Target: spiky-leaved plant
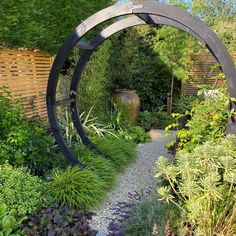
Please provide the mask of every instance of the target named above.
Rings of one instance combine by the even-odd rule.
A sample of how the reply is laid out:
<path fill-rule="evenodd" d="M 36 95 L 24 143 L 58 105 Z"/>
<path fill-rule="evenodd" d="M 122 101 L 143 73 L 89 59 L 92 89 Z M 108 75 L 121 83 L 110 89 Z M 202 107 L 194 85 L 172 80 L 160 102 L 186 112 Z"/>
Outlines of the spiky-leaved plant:
<path fill-rule="evenodd" d="M 169 186 L 161 187 L 159 190 L 160 198 L 173 203 L 180 208 L 186 217 L 186 221 L 190 223 L 193 227 L 196 235 L 204 236 L 223 235 L 231 236 L 236 235 L 236 176 L 236 137 L 229 135 L 218 145 L 214 145 L 211 141 L 195 148 L 190 154 L 183 151 L 178 153 L 175 163 L 170 163 L 163 157 L 160 158 L 157 164 L 159 170 L 156 177 L 169 181 Z"/>
<path fill-rule="evenodd" d="M 107 135 L 110 135 L 114 137 L 118 138 L 115 134 L 114 130 L 108 125 L 103 124 L 102 122 L 98 121 L 98 118 L 93 116 L 92 111 L 93 111 L 93 107 L 92 106 L 88 112 L 83 112 L 79 115 L 83 127 L 86 133 L 91 137 L 103 137 Z M 77 143 L 82 143 L 82 141 L 75 127 L 67 107 L 65 109 L 60 111 L 59 114 L 59 121 L 65 137 L 67 142 L 70 146 Z"/>
<path fill-rule="evenodd" d="M 77 207 L 81 209 L 85 209 L 94 206 L 99 202 L 103 200 L 105 193 L 104 188 L 105 190 L 105 185 L 103 180 L 92 171 L 88 169 L 84 169 L 82 170 L 78 167 L 68 167 L 64 172 L 57 170 L 53 171 L 52 175 L 52 179 L 48 185 L 48 192 L 54 199 L 58 204 L 63 205 L 68 204 L 66 205 Z"/>
<path fill-rule="evenodd" d="M 117 171 L 122 171 L 129 164 L 135 159 L 136 155 L 135 144 L 131 141 L 125 140 L 127 141 L 120 140 L 110 136 L 109 137 L 96 139 L 94 141 L 100 151 L 105 154 L 106 158 L 112 162 L 114 167 Z"/>
<path fill-rule="evenodd" d="M 96 174 L 104 183 L 104 188 L 107 189 L 111 189 L 115 184 L 116 176 L 116 172 L 112 162 L 109 160 L 101 156 L 97 156 L 86 147 L 82 146 L 80 146 L 76 151 L 78 154 L 78 158 L 85 168 L 90 170 Z"/>

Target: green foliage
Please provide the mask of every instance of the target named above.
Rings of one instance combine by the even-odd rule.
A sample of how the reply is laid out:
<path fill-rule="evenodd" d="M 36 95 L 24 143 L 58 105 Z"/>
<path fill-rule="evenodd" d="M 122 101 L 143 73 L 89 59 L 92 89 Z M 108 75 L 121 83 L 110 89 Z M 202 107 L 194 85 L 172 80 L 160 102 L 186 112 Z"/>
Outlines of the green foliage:
<path fill-rule="evenodd" d="M 174 120 L 173 119 L 171 115 L 164 111 L 150 112 L 145 110 L 145 111 L 140 113 L 139 123 L 141 127 L 142 127 L 146 130 L 157 129 L 166 129 L 164 128 L 171 124 L 172 124 Z"/>
<path fill-rule="evenodd" d="M 129 140 L 135 143 L 143 143 L 147 142 L 150 138 L 149 136 L 142 127 L 131 125 L 126 126 L 128 127 L 121 128 L 117 131 L 117 135 L 122 139 Z"/>
<path fill-rule="evenodd" d="M 156 125 L 153 127 L 156 127 L 160 129 L 165 129 L 165 127 L 169 125 L 172 121 L 173 123 L 173 119 L 172 116 L 167 113 L 167 112 L 160 111 L 155 113 L 154 112 L 155 121 L 154 125 Z"/>
<path fill-rule="evenodd" d="M 94 142 L 100 151 L 105 154 L 106 158 L 111 161 L 115 170 L 119 172 L 123 170 L 129 164 L 135 159 L 136 155 L 135 145 L 132 141 L 126 140 L 120 140 L 116 138 L 112 137 L 107 137 L 105 138 L 95 138 Z"/>
<path fill-rule="evenodd" d="M 217 22 L 213 27 L 214 30 L 220 38 L 229 51 L 233 56 L 236 51 L 236 34 L 235 36 L 236 28 L 236 15 L 235 18 L 231 20 L 222 20 L 222 19 L 218 21 Z"/>
<path fill-rule="evenodd" d="M 108 126 L 110 125 L 106 125 L 102 122 L 99 122 L 97 117 L 95 117 L 91 114 L 92 112 L 93 106 L 89 111 L 88 113 L 84 112 L 83 111 L 80 115 L 80 119 L 82 123 L 83 127 L 87 134 L 91 137 L 104 137 L 107 135 L 111 135 L 115 137 L 116 137 L 115 133 L 113 129 Z"/>
<path fill-rule="evenodd" d="M 94 111 L 92 106 L 88 112 L 85 111 L 80 114 L 80 120 L 85 131 L 88 135 L 88 136 L 92 138 L 97 136 L 99 137 L 103 137 L 107 135 L 112 135 L 116 138 L 115 132 L 109 125 L 105 125 L 104 122 L 98 121 L 98 117 L 94 117 Z M 60 111 L 59 114 L 59 122 L 68 145 L 70 146 L 77 145 L 82 143 L 82 141 L 75 127 L 71 117 L 70 112 L 67 107 L 66 108 Z"/>
<path fill-rule="evenodd" d="M 187 123 L 185 128 L 178 131 L 177 136 L 179 140 L 178 144 L 179 148 L 184 149 L 187 151 L 190 151 L 197 146 L 207 141 L 212 141 L 216 143 L 219 143 L 223 136 L 225 131 L 227 122 L 227 118 L 230 117 L 231 112 L 227 110 L 229 99 L 224 93 L 220 92 L 215 96 L 211 97 L 211 96 L 207 97 L 206 99 L 195 104 L 190 114 L 191 118 Z M 177 124 L 173 124 L 175 127 L 179 125 Z M 167 127 L 171 129 L 171 126 Z"/>
<path fill-rule="evenodd" d="M 196 99 L 200 99 L 196 96 L 185 96 L 181 95 L 180 97 L 175 98 L 175 100 L 173 102 L 173 107 L 172 112 L 175 113 L 185 114 L 186 112 L 190 112 L 192 109 L 196 100 Z"/>
<path fill-rule="evenodd" d="M 41 1 L 33 0 L 25 0 L 21 2 L 2 0 L 0 6 L 0 22 L 1 26 L 0 33 L 0 46 L 17 48 L 22 47 L 30 49 L 39 49 L 50 53 L 55 54 L 60 46 L 75 28 L 75 27 L 92 14 L 113 2 L 109 0 L 103 0 L 97 1 L 93 0 L 89 1 L 78 0 L 66 1 L 57 1 L 47 0 Z"/>
<path fill-rule="evenodd" d="M 116 172 L 112 163 L 110 160 L 106 159 L 96 155 L 92 152 L 86 147 L 82 146 L 75 150 L 78 154 L 78 158 L 81 163 L 85 166 L 85 168 L 90 170 L 96 174 L 104 183 L 104 188 L 106 189 L 110 189 L 115 186 Z"/>
<path fill-rule="evenodd" d="M 156 196 L 154 196 L 149 200 L 147 200 L 139 204 L 134 208 L 125 228 L 125 235 L 130 236 L 150 236 L 154 235 L 153 232 L 154 224 L 156 224 L 158 235 L 163 235 L 166 229 L 166 224 L 169 219 L 171 222 L 171 231 L 177 231 L 179 224 L 179 212 L 175 205 L 171 204 L 164 203 L 158 200 Z"/>
<path fill-rule="evenodd" d="M 114 137 L 117 136 L 122 139 L 128 140 L 133 142 L 136 143 L 144 143 L 148 141 L 150 137 L 149 136 L 145 131 L 144 128 L 137 125 L 130 124 L 127 120 L 123 115 L 123 112 L 119 109 L 115 109 L 111 115 L 110 118 L 110 122 L 109 120 L 110 125 L 115 131 L 115 135 L 113 135 Z"/>
<path fill-rule="evenodd" d="M 154 50 L 159 54 L 162 61 L 169 66 L 174 76 L 182 80 L 187 80 L 189 77 L 189 71 L 192 65 L 191 54 L 194 49 L 194 46 L 197 42 L 187 33 L 169 26 L 164 26 L 156 29 L 156 36 L 154 39 Z"/>
<path fill-rule="evenodd" d="M 13 209 L 13 208 L 17 210 L 19 214 L 24 214 L 31 213 L 38 209 L 42 206 L 46 204 L 49 199 L 44 196 L 44 189 L 45 189 L 43 181 L 38 178 L 39 177 L 32 176 L 21 168 L 14 168 L 7 164 L 3 165 L 0 165 L 0 202 L 4 202 L 9 208 Z"/>
<path fill-rule="evenodd" d="M 19 228 L 20 224 L 28 217 L 23 217 L 19 219 L 17 219 L 17 212 L 15 209 L 11 209 L 8 213 L 7 209 L 7 205 L 5 204 L 0 204 L 0 235 L 3 236 L 20 236 L 21 234 Z"/>
<path fill-rule="evenodd" d="M 39 175 L 44 175 L 47 171 L 52 168 L 56 161 L 55 158 L 59 159 L 60 155 L 56 151 L 56 147 L 54 147 L 54 141 L 52 137 L 46 132 L 46 128 L 44 124 L 35 122 L 31 122 L 22 115 L 22 106 L 20 100 L 12 96 L 8 90 L 4 88 L 0 88 L 0 164 L 4 164 L 7 160 L 11 164 L 15 166 L 24 166 L 28 168 L 32 173 Z"/>
<path fill-rule="evenodd" d="M 139 26 L 129 30 L 127 30 L 115 36 L 112 40 L 113 46 L 113 50 L 111 50 L 110 64 L 111 66 L 110 70 L 111 92 L 118 88 L 121 89 L 132 89 L 137 91 L 141 101 L 141 110 L 152 110 L 164 104 L 167 93 L 170 87 L 170 83 L 172 75 L 170 69 L 162 60 L 158 54 L 153 49 L 155 45 L 155 38 L 157 37 L 157 33 L 154 29 L 154 27 L 148 26 Z"/>
<path fill-rule="evenodd" d="M 156 33 L 151 26 L 144 26 L 126 30 L 117 34 L 100 46 L 96 52 L 92 57 L 82 76 L 81 83 L 79 88 L 80 104 L 81 111 L 88 111 L 94 104 L 95 114 L 99 119 L 106 117 L 110 110 L 111 104 L 111 99 L 112 95 L 117 88 L 122 89 L 130 89 L 137 90 L 141 100 L 141 110 L 152 110 L 157 107 L 161 106 L 165 103 L 166 95 L 170 86 L 170 81 L 172 76 L 169 68 L 163 63 L 158 54 L 153 51 L 153 44 Z"/>
<path fill-rule="evenodd" d="M 160 158 L 157 164 L 158 170 L 156 177 L 161 178 L 169 182 L 169 186 L 164 186 L 159 189 L 160 198 L 174 204 L 180 208 L 185 221 L 192 225 L 196 235 L 207 235 L 211 236 L 216 235 L 225 235 L 232 236 L 236 234 L 236 222 L 235 218 L 236 210 L 236 203 L 235 199 L 236 189 L 236 155 L 235 136 L 229 135 L 217 145 L 213 142 L 208 142 L 195 148 L 189 153 L 182 151 L 178 153 L 176 160 L 172 163 L 163 157 Z"/>
<path fill-rule="evenodd" d="M 142 112 L 140 112 L 139 119 L 139 123 L 141 127 L 143 127 L 146 131 L 147 129 L 147 131 L 152 129 L 153 128 L 153 124 L 155 121 L 154 116 L 153 118 L 153 113 L 150 112 L 146 110 Z"/>
<path fill-rule="evenodd" d="M 111 189 L 115 184 L 117 172 L 123 170 L 130 163 L 131 163 L 136 156 L 135 147 L 134 143 L 129 141 L 122 141 L 112 136 L 105 137 L 98 137 L 94 138 L 95 144 L 104 156 L 96 155 L 85 146 L 74 147 L 74 152 L 77 153 L 78 158 L 85 167 L 82 171 L 79 167 L 68 167 L 65 171 L 59 170 L 54 170 L 52 174 L 51 180 L 48 185 L 48 194 L 53 197 L 54 201 L 61 205 L 66 205 L 77 207 L 81 209 L 86 209 L 90 207 L 95 206 L 102 201 L 105 197 L 107 190 Z"/>
<path fill-rule="evenodd" d="M 22 109 L 21 100 L 18 98 L 13 97 L 9 91 L 6 87 L 0 87 L 0 135 L 0 139 L 4 139 L 8 134 L 10 130 L 11 132 L 12 126 L 17 126 L 22 120 L 22 115 L 21 117 Z"/>
<path fill-rule="evenodd" d="M 90 110 L 92 106 L 94 115 L 100 117 L 108 110 L 108 106 L 111 102 L 111 96 L 109 92 L 109 88 L 110 80 L 109 75 L 110 67 L 109 60 L 111 55 L 110 51 L 112 47 L 112 41 L 108 40 L 101 45 L 96 51 L 93 55 L 86 67 L 82 75 L 80 85 L 78 89 L 78 93 L 79 97 L 81 111 L 85 111 L 89 112 L 89 108 Z"/>
<path fill-rule="evenodd" d="M 218 23 L 218 21 L 223 20 L 229 20 L 235 17 L 236 9 L 236 5 L 234 0 L 213 0 L 215 1 L 207 0 L 194 0 L 196 1 L 192 1 L 192 8 L 193 14 L 204 20 L 206 22 L 211 26 L 212 26 Z"/>
<path fill-rule="evenodd" d="M 92 171 L 88 169 L 84 169 L 82 170 L 78 167 L 69 167 L 63 172 L 58 170 L 54 170 L 52 174 L 52 180 L 48 184 L 48 188 L 47 192 L 53 197 L 54 201 L 61 205 L 67 205 L 76 207 L 80 209 L 85 209 L 94 206 L 99 202 L 104 199 L 105 193 L 104 189 L 105 185 L 102 179 L 101 179 Z"/>

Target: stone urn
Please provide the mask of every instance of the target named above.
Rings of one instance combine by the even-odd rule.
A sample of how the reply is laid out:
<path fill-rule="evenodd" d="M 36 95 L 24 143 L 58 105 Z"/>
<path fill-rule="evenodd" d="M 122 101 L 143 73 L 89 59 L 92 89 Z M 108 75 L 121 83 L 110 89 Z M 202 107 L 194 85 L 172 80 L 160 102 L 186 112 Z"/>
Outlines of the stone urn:
<path fill-rule="evenodd" d="M 140 99 L 138 95 L 135 90 L 117 89 L 114 94 L 113 97 L 113 103 L 115 107 L 116 108 L 122 112 L 122 115 L 125 120 L 132 124 L 136 124 L 138 122 L 140 109 Z"/>

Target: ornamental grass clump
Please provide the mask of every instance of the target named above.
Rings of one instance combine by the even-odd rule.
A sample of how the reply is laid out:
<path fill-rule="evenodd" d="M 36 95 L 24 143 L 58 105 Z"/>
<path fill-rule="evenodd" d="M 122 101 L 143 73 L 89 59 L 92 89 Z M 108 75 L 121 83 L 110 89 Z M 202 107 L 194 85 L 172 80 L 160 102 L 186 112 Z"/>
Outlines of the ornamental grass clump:
<path fill-rule="evenodd" d="M 94 141 L 96 145 L 101 152 L 105 154 L 105 158 L 106 158 L 112 162 L 115 169 L 115 170 L 119 172 L 124 170 L 124 168 L 134 160 L 136 156 L 135 144 L 131 141 L 126 140 L 126 141 L 121 140 L 108 136 L 110 137 L 95 139 Z"/>
<path fill-rule="evenodd" d="M 85 168 L 95 173 L 99 178 L 101 180 L 104 182 L 104 188 L 108 190 L 114 187 L 116 178 L 116 172 L 111 161 L 101 156 L 98 156 L 96 155 L 86 148 L 82 149 L 82 147 L 79 151 L 78 158 Z"/>
<path fill-rule="evenodd" d="M 157 164 L 159 172 L 155 176 L 164 180 L 170 184 L 159 188 L 160 199 L 175 204 L 182 212 L 186 222 L 191 225 L 195 235 L 203 236 L 224 235 L 231 236 L 236 235 L 236 148 L 236 136 L 229 135 L 217 145 L 212 142 L 207 142 L 199 147 L 194 148 L 192 152 L 188 153 L 184 151 L 179 152 L 173 164 L 163 157 L 160 158 Z"/>
<path fill-rule="evenodd" d="M 52 179 L 48 185 L 48 193 L 53 197 L 55 202 L 61 205 L 67 205 L 79 208 L 80 209 L 86 209 L 95 206 L 99 202 L 103 201 L 105 194 L 105 184 L 103 180 L 97 175 L 92 171 L 88 169 L 84 169 L 82 170 L 78 167 L 68 167 L 64 172 L 57 170 L 53 171 L 52 175 Z"/>

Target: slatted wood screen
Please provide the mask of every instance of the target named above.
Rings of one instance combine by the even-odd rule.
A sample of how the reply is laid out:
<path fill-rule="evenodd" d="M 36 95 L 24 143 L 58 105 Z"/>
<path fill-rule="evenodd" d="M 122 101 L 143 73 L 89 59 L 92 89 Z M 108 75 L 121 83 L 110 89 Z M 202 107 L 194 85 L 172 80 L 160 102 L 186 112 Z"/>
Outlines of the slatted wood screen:
<path fill-rule="evenodd" d="M 197 95 L 198 89 L 199 91 L 199 86 L 204 85 L 214 85 L 216 88 L 221 86 L 226 81 L 223 79 L 219 79 L 219 75 L 221 72 L 220 68 L 216 66 L 217 62 L 214 57 L 210 53 L 206 53 L 201 56 L 200 60 L 194 62 L 192 70 L 190 72 L 190 80 L 185 83 L 182 84 L 182 94 L 185 95 L 189 96 L 193 95 Z M 236 62 L 236 53 L 232 55 L 233 58 Z"/>
<path fill-rule="evenodd" d="M 2 49 L 0 52 L 0 87 L 5 86 L 9 88 L 13 95 L 20 96 L 23 102 L 25 115 L 30 118 L 37 118 L 46 119 L 47 116 L 45 99 L 47 82 L 53 59 L 50 55 L 45 54 L 37 52 L 16 50 L 8 50 Z"/>

